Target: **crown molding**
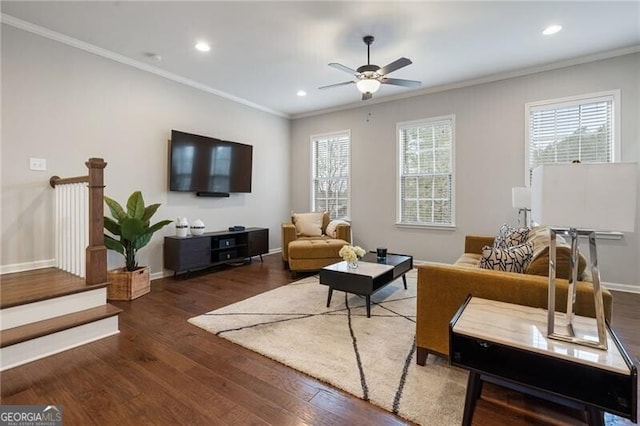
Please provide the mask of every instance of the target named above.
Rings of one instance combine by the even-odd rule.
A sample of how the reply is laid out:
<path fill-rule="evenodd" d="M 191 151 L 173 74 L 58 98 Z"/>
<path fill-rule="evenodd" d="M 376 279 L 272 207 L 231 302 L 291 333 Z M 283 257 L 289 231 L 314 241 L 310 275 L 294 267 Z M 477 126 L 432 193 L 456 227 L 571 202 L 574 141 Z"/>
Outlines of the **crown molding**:
<path fill-rule="evenodd" d="M 297 114 L 288 114 L 266 107 L 195 81 L 161 69 L 152 65 L 116 53 L 45 28 L 3 13 L 0 16 L 0 22 L 29 32 L 111 60 L 125 64 L 179 83 L 276 116 L 291 119 L 298 119 L 365 107 L 361 101 L 350 103 L 345 105 Z M 507 72 L 494 74 L 478 78 L 425 88 L 420 90 L 371 99 L 365 104 L 368 106 L 461 88 L 513 78 L 577 65 L 640 52 L 640 44 L 627 47 L 593 54 Z"/>
<path fill-rule="evenodd" d="M 82 41 L 48 29 L 14 17 L 10 15 L 2 13 L 0 16 L 0 22 L 25 31 L 56 41 L 81 50 L 127 65 L 162 77 L 176 82 L 235 102 L 264 112 L 285 118 L 290 118 L 289 115 L 255 103 L 195 81 L 148 64 L 91 44 Z"/>

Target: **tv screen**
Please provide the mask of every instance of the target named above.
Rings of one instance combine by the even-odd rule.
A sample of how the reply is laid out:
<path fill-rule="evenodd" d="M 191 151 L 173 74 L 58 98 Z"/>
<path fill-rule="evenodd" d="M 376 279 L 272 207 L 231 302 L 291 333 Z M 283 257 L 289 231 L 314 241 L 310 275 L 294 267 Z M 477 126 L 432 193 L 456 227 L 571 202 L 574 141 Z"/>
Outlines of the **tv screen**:
<path fill-rule="evenodd" d="M 169 173 L 170 177 L 170 191 L 177 191 L 211 193 L 229 193 L 238 192 L 247 193 L 251 192 L 252 172 L 252 146 L 234 142 L 172 130 L 170 145 Z"/>

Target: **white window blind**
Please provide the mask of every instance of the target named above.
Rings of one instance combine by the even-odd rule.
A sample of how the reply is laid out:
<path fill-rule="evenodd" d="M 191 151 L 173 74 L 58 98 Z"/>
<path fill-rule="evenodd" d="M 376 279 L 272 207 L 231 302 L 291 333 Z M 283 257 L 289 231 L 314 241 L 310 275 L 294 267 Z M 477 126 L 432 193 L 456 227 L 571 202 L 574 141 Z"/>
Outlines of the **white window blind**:
<path fill-rule="evenodd" d="M 554 163 L 570 163 L 576 161 L 586 163 L 614 161 L 616 125 L 614 120 L 615 92 L 606 95 L 594 96 L 587 95 L 569 100 L 547 101 L 541 103 L 527 104 L 528 133 L 527 144 L 528 161 L 527 175 L 527 182 L 531 182 L 532 170 L 539 165 Z"/>
<path fill-rule="evenodd" d="M 454 116 L 443 117 L 415 122 L 398 124 L 399 170 L 398 224 L 418 225 L 454 226 L 454 175 L 453 170 L 454 158 Z"/>
<path fill-rule="evenodd" d="M 343 218 L 348 218 L 350 214 L 349 208 L 350 146 L 350 131 L 312 136 L 313 170 L 312 211 L 328 211 L 332 219 Z"/>

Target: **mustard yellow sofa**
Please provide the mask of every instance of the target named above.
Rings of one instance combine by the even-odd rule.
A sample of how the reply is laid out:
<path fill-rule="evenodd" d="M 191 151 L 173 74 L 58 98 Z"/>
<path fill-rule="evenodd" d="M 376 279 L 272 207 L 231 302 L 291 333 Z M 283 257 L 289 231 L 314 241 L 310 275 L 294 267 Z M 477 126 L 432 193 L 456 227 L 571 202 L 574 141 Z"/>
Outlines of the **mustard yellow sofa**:
<path fill-rule="evenodd" d="M 322 216 L 322 221 L 321 228 L 318 235 L 309 236 L 299 232 L 294 223 L 296 217 L 292 217 L 291 222 L 282 224 L 282 257 L 283 261 L 294 275 L 297 272 L 310 271 L 317 271 L 323 267 L 342 260 L 338 253 L 343 246 L 351 243 L 351 226 L 346 222 L 335 225 L 335 236 L 327 235 L 327 230 L 331 222 L 329 214 L 325 212 Z"/>
<path fill-rule="evenodd" d="M 465 241 L 465 254 L 453 265 L 431 263 L 418 266 L 416 328 L 417 365 L 425 365 L 428 354 L 449 357 L 449 323 L 454 315 L 469 295 L 504 302 L 541 308 L 547 308 L 548 288 L 548 276 L 480 269 L 476 264 L 484 246 L 493 244 L 493 237 L 475 236 L 466 236 Z M 575 311 L 577 315 L 595 317 L 595 312 L 592 283 L 578 281 Z M 556 283 L 556 311 L 566 311 L 567 291 L 568 283 L 567 279 L 557 278 Z M 610 321 L 612 309 L 612 294 L 603 288 L 605 318 Z M 562 258 L 566 251 L 557 249 L 558 263 L 562 263 Z M 537 263 L 544 263 L 544 258 Z"/>

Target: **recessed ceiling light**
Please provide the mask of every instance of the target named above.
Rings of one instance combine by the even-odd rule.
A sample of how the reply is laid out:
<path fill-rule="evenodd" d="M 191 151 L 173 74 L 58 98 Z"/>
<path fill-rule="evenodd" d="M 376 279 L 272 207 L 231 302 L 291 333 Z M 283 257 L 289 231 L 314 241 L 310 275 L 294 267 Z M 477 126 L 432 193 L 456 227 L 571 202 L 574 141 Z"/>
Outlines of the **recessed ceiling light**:
<path fill-rule="evenodd" d="M 551 35 L 557 33 L 562 30 L 562 26 L 560 25 L 550 25 L 544 29 L 542 33 L 545 35 Z"/>
<path fill-rule="evenodd" d="M 205 42 L 198 42 L 195 46 L 196 49 L 202 52 L 206 52 L 210 51 L 210 46 Z"/>
<path fill-rule="evenodd" d="M 297 97 L 298 96 L 302 97 L 307 95 L 307 92 L 303 90 L 299 90 L 297 93 Z"/>

